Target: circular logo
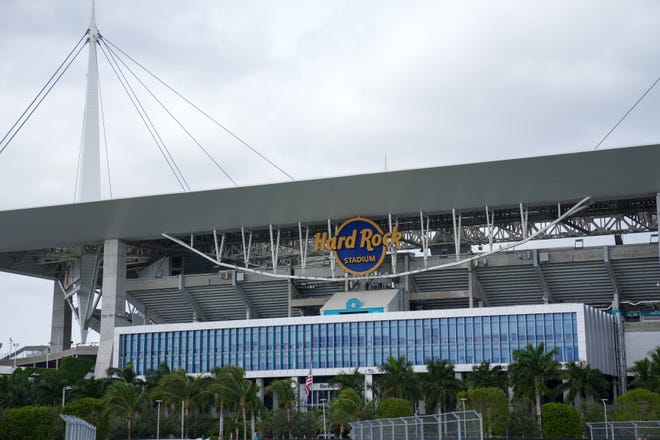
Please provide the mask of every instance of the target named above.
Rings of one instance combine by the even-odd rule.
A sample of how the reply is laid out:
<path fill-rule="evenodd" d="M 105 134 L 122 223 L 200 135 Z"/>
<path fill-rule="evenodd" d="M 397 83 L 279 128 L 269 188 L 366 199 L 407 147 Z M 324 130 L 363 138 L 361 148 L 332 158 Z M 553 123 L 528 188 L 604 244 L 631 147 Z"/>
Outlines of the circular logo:
<path fill-rule="evenodd" d="M 362 218 L 354 218 L 346 221 L 340 226 L 336 233 L 337 241 L 343 245 L 337 247 L 335 254 L 336 261 L 343 269 L 350 273 L 357 275 L 362 275 L 370 273 L 377 269 L 382 263 L 386 255 L 386 245 L 383 233 L 379 226 L 374 222 L 368 219 Z"/>

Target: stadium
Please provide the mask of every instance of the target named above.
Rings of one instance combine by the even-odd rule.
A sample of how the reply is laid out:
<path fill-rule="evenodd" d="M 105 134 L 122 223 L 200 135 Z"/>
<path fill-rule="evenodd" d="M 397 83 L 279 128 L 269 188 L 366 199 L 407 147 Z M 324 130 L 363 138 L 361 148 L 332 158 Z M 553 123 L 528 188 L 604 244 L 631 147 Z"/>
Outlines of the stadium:
<path fill-rule="evenodd" d="M 358 369 L 370 384 L 388 356 L 405 356 L 417 371 L 424 371 L 426 360 L 448 359 L 462 375 L 483 361 L 506 366 L 515 350 L 530 344 L 557 348 L 560 362 L 583 361 L 609 375 L 615 396 L 626 391 L 627 370 L 660 342 L 660 263 L 658 237 L 660 144 L 489 162 L 100 201 L 100 181 L 97 46 L 107 49 L 92 17 L 90 28 L 78 44 L 90 43 L 81 172 L 76 203 L 0 212 L 0 270 L 53 280 L 51 337 L 49 347 L 21 347 L 2 360 L 5 365 L 54 367 L 63 356 L 96 358 L 95 376 L 105 376 L 107 368 L 132 364 L 140 375 L 164 362 L 172 369 L 183 368 L 190 374 L 201 374 L 225 365 L 238 365 L 262 385 L 278 378 L 295 378 L 302 394 L 306 377 L 314 375 L 314 399 L 330 391 L 326 378 Z M 100 334 L 99 347 L 84 345 L 90 330 Z M 83 345 L 71 347 L 74 317 Z"/>
<path fill-rule="evenodd" d="M 656 346 L 659 336 L 660 273 L 657 236 L 660 146 L 653 145 L 609 150 L 186 193 L 103 201 L 0 212 L 0 265 L 4 271 L 54 279 L 51 352 L 18 359 L 19 365 L 41 365 L 77 351 L 70 346 L 72 313 L 84 334 L 91 329 L 100 332 L 95 374 L 132 362 L 140 374 L 162 362 L 198 374 L 226 364 L 243 366 L 247 376 L 262 381 L 285 377 L 304 378 L 313 371 L 317 392 L 323 391 L 323 378 L 358 368 L 370 382 L 387 355 L 405 356 L 422 372 L 426 359 L 449 359 L 462 374 L 483 361 L 506 365 L 514 349 L 541 342 L 559 348 L 559 361 L 585 361 L 611 377 L 616 393 L 625 391 L 626 369 Z M 371 241 L 378 261 L 349 264 L 340 258 L 352 242 L 366 227 L 391 239 Z M 338 238 L 344 230 L 343 249 L 316 243 L 314 237 Z M 629 236 L 642 236 L 642 243 L 624 244 Z M 561 248 L 549 245 L 554 239 L 563 239 Z"/>

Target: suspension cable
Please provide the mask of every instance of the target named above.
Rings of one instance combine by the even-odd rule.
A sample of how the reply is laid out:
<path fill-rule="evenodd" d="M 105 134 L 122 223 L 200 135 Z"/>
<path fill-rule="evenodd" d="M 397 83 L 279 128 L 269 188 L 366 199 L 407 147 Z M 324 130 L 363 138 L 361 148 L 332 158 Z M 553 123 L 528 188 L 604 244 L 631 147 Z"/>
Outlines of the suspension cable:
<path fill-rule="evenodd" d="M 190 191 L 191 189 L 184 176 L 166 145 L 144 107 L 137 94 L 126 77 L 123 71 L 112 53 L 110 55 L 118 71 L 123 79 L 124 83 L 134 97 L 137 104 L 139 106 L 146 121 L 151 128 L 155 136 L 158 140 L 164 151 L 166 153 L 185 186 L 184 190 Z"/>
<path fill-rule="evenodd" d="M 54 87 L 73 62 L 78 56 L 87 42 L 80 44 L 84 39 L 88 32 L 86 31 L 82 38 L 79 40 L 71 51 L 42 88 L 8 131 L 0 141 L 0 154 L 2 154 L 10 143 L 37 109 L 41 103 Z M 71 56 L 75 51 L 75 55 Z"/>
<path fill-rule="evenodd" d="M 115 56 L 142 86 L 162 108 L 178 125 L 188 136 L 217 167 L 236 187 L 236 182 L 228 173 L 201 144 L 185 127 L 175 116 L 138 76 L 122 58 L 118 56 L 110 46 L 102 40 L 101 41 L 106 45 L 106 49 Z"/>
<path fill-rule="evenodd" d="M 651 91 L 660 81 L 660 77 L 658 77 L 652 85 L 647 89 L 618 121 L 596 145 L 594 148 L 594 150 L 599 148 L 600 146 L 609 136 L 637 106 Z"/>
<path fill-rule="evenodd" d="M 295 180 L 292 176 L 237 135 L 189 100 L 158 77 L 148 69 L 130 56 L 129 55 L 106 38 L 103 38 L 107 43 L 116 49 L 151 76 L 203 115 L 239 142 L 244 146 L 249 149 L 293 181 Z"/>
<path fill-rule="evenodd" d="M 82 165 L 82 160 L 84 139 L 84 135 L 86 122 L 87 108 L 87 101 L 84 107 L 83 114 L 79 144 L 79 152 L 75 178 L 74 187 L 73 201 L 75 202 L 77 196 L 78 186 L 78 182 L 80 178 L 80 173 Z"/>
<path fill-rule="evenodd" d="M 101 122 L 102 122 L 104 143 L 105 152 L 106 160 L 106 167 L 108 179 L 109 193 L 109 197 L 112 198 L 113 196 L 111 178 L 110 171 L 109 152 L 108 148 L 106 126 L 101 87 L 100 75 L 99 74 L 98 88 Z"/>
<path fill-rule="evenodd" d="M 111 60 L 103 46 L 100 46 L 101 49 L 112 69 L 122 86 L 128 97 L 155 143 L 166 162 L 183 190 L 188 191 L 187 183 L 184 183 L 185 179 L 177 173 L 177 169 L 176 164 L 171 163 L 167 153 L 164 150 L 153 131 L 146 119 L 148 117 L 142 113 L 141 109 L 142 107 L 136 103 L 137 97 L 134 97 L 129 90 L 130 86 L 128 88 L 127 86 L 118 71 L 118 66 L 116 67 Z"/>

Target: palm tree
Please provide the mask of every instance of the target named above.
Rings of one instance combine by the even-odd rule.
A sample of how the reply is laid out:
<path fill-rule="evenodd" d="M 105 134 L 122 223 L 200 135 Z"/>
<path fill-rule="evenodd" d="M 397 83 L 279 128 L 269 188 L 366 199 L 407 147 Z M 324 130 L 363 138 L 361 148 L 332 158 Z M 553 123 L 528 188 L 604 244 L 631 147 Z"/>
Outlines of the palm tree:
<path fill-rule="evenodd" d="M 648 352 L 651 360 L 651 370 L 656 380 L 652 385 L 651 391 L 658 393 L 660 393 L 660 345 L 653 350 L 654 351 Z"/>
<path fill-rule="evenodd" d="M 369 406 L 357 391 L 350 387 L 345 387 L 330 402 L 329 406 L 330 414 L 330 419 L 332 423 L 340 426 L 342 430 L 351 428 L 348 423 L 362 420 L 365 413 L 369 411 Z"/>
<path fill-rule="evenodd" d="M 396 358 L 390 355 L 385 364 L 379 367 L 380 371 L 384 373 L 379 380 L 380 389 L 385 397 L 394 397 L 406 399 L 413 401 L 418 399 L 419 393 L 418 384 L 410 362 L 403 356 Z"/>
<path fill-rule="evenodd" d="M 582 360 L 580 363 L 571 362 L 566 365 L 566 370 L 565 374 L 567 381 L 563 387 L 568 390 L 567 399 L 570 402 L 575 402 L 576 398 L 578 399 L 579 409 L 583 411 L 585 398 L 592 397 L 596 400 L 606 393 L 608 383 L 602 374 L 600 370 L 592 368 Z"/>
<path fill-rule="evenodd" d="M 652 361 L 647 358 L 645 358 L 634 362 L 633 366 L 627 370 L 635 375 L 630 383 L 632 388 L 644 388 L 653 391 L 657 384 L 660 380 L 654 371 L 654 366 Z"/>
<path fill-rule="evenodd" d="M 218 407 L 219 417 L 219 437 L 221 440 L 224 436 L 224 412 L 225 406 L 232 406 L 235 404 L 236 394 L 234 391 L 233 385 L 235 382 L 234 377 L 244 378 L 244 372 L 240 367 L 234 366 L 225 366 L 221 368 L 216 367 L 213 371 L 214 377 L 214 383 L 210 386 L 210 391 L 214 392 L 216 396 L 216 406 Z"/>
<path fill-rule="evenodd" d="M 347 388 L 351 388 L 361 394 L 364 389 L 364 381 L 365 379 L 363 374 L 359 372 L 358 368 L 354 368 L 356 369 L 351 373 L 345 373 L 339 374 L 335 376 L 328 381 L 330 385 L 339 385 L 341 389 Z"/>
<path fill-rule="evenodd" d="M 154 389 L 153 396 L 164 400 L 169 403 L 181 403 L 183 407 L 183 420 L 185 435 L 188 436 L 188 425 L 186 421 L 189 417 L 191 405 L 197 405 L 202 407 L 212 398 L 212 394 L 210 390 L 210 378 L 202 376 L 193 377 L 187 375 L 183 369 L 179 369 L 172 372 L 171 374 L 163 376 L 159 382 L 158 386 Z"/>
<path fill-rule="evenodd" d="M 243 436 L 244 440 L 247 440 L 247 422 L 246 411 L 250 407 L 253 415 L 256 405 L 258 386 L 253 382 L 247 379 L 243 379 L 235 389 L 237 394 L 239 407 L 241 411 L 243 426 Z M 252 437 L 254 437 L 254 433 L 252 433 Z"/>
<path fill-rule="evenodd" d="M 453 364 L 447 360 L 430 360 L 426 362 L 427 369 L 427 373 L 423 375 L 422 381 L 425 397 L 425 402 L 428 409 L 434 411 L 439 406 L 441 412 L 445 412 L 450 404 L 455 401 L 457 393 L 463 388 L 462 382 L 456 378 Z"/>
<path fill-rule="evenodd" d="M 544 344 L 542 343 L 535 347 L 529 344 L 523 349 L 513 351 L 512 356 L 514 362 L 509 366 L 509 370 L 514 387 L 514 392 L 524 396 L 528 396 L 533 398 L 537 420 L 540 426 L 541 404 L 541 396 L 549 391 L 548 382 L 561 378 L 560 363 L 554 357 L 558 351 L 556 347 L 546 353 Z"/>
<path fill-rule="evenodd" d="M 116 368 L 112 367 L 107 369 L 106 372 L 107 377 L 113 379 L 119 379 L 129 383 L 140 384 L 144 382 L 138 377 L 134 369 L 134 365 L 129 361 L 124 368 Z"/>
<path fill-rule="evenodd" d="M 128 440 L 131 440 L 132 422 L 133 416 L 138 405 L 145 397 L 144 389 L 128 382 L 122 381 L 116 381 L 108 390 L 105 397 L 106 404 L 108 404 L 107 411 L 120 413 L 126 418 L 127 422 Z"/>
<path fill-rule="evenodd" d="M 291 415 L 291 411 L 295 398 L 295 394 L 294 390 L 295 384 L 291 379 L 283 379 L 281 380 L 276 380 L 265 388 L 266 393 L 276 396 L 279 403 L 284 405 L 286 411 L 288 431 L 289 439 L 292 439 Z"/>
<path fill-rule="evenodd" d="M 502 389 L 506 392 L 507 388 L 507 379 L 506 372 L 503 367 L 499 365 L 491 366 L 489 362 L 482 362 L 481 364 L 473 366 L 472 372 L 468 373 L 466 381 L 468 385 L 471 389 L 479 388 L 494 387 Z"/>

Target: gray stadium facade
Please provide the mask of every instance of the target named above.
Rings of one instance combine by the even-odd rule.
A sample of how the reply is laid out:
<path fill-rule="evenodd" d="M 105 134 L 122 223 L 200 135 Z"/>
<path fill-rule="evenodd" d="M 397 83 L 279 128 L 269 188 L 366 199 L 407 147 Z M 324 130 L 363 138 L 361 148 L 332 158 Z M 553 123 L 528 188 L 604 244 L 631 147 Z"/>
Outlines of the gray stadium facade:
<path fill-rule="evenodd" d="M 450 359 L 460 373 L 483 361 L 507 365 L 514 349 L 541 342 L 559 348 L 559 361 L 585 361 L 611 376 L 619 392 L 625 391 L 626 369 L 660 343 L 660 267 L 658 237 L 658 201 L 660 197 L 660 145 L 597 151 L 255 186 L 84 203 L 0 212 L 0 270 L 54 279 L 51 357 L 71 351 L 72 315 L 77 319 L 83 341 L 90 328 L 101 333 L 95 372 L 100 377 L 108 367 L 133 363 L 141 374 L 163 362 L 197 374 L 228 363 L 245 367 L 248 376 L 260 380 L 282 377 L 329 376 L 359 368 L 371 380 L 387 355 L 406 356 L 422 372 L 426 359 Z M 401 248 L 389 247 L 378 270 L 364 275 L 348 273 L 330 252 L 315 246 L 313 236 L 334 234 L 347 218 L 368 218 L 383 231 L 401 231 Z M 614 237 L 612 245 L 585 246 L 592 236 Z M 645 232 L 646 244 L 623 244 L 626 235 Z M 570 239 L 570 247 L 545 247 L 543 239 Z M 43 355 L 19 361 L 19 365 L 45 363 Z"/>

